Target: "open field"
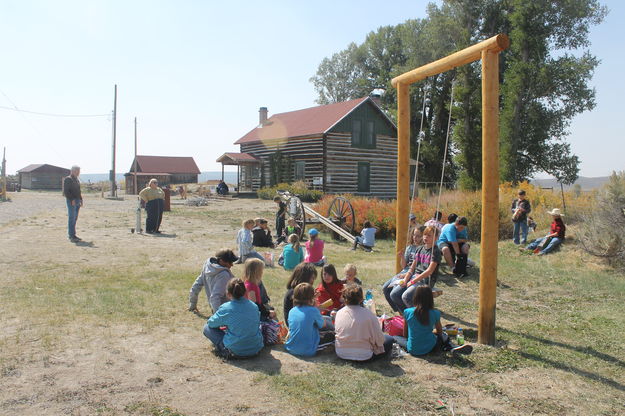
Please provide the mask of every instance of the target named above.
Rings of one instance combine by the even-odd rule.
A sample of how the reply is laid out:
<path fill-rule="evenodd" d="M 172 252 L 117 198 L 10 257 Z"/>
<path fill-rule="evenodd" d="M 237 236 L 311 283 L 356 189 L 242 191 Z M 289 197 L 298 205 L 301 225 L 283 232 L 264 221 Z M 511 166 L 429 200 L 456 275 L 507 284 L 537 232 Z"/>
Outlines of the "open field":
<path fill-rule="evenodd" d="M 366 365 L 348 364 L 337 359 L 330 348 L 312 359 L 298 359 L 284 352 L 281 346 L 265 349 L 258 358 L 227 363 L 216 357 L 201 332 L 206 319 L 187 312 L 188 291 L 207 257 L 223 246 L 232 246 L 242 218 L 261 216 L 273 218 L 273 202 L 257 200 L 214 201 L 205 207 L 176 206 L 163 218 L 163 236 L 136 235 L 129 232 L 134 225 L 133 200 L 110 201 L 88 194 L 76 228 L 85 242 L 76 246 L 67 241 L 64 199 L 57 193 L 12 193 L 13 202 L 0 204 L 0 409 L 1 415 L 232 415 L 358 415 L 449 414 L 478 415 L 552 414 L 608 415 L 625 413 L 625 276 L 607 270 L 577 249 L 573 239 L 557 254 L 539 258 L 521 255 L 511 243 L 500 242 L 500 256 L 496 347 L 477 345 L 472 355 L 458 358 L 442 355 L 417 358 L 408 356 Z M 373 289 L 378 309 L 388 312 L 379 287 L 392 273 L 392 242 L 380 241 L 375 253 L 351 252 L 345 243 L 329 242 L 326 255 L 340 268 L 349 261 L 356 264 L 365 287 Z M 446 293 L 436 301 L 445 321 L 461 323 L 470 342 L 476 340 L 478 270 L 462 281 L 443 276 L 439 285 Z M 288 274 L 279 268 L 266 270 L 264 281 L 279 313 Z M 199 309 L 207 312 L 206 296 L 200 295 Z M 478 259 L 478 247 L 473 247 L 471 258 Z M 439 399 L 447 403 L 447 408 L 437 409 Z M 242 266 L 236 265 L 233 272 L 239 277 Z"/>

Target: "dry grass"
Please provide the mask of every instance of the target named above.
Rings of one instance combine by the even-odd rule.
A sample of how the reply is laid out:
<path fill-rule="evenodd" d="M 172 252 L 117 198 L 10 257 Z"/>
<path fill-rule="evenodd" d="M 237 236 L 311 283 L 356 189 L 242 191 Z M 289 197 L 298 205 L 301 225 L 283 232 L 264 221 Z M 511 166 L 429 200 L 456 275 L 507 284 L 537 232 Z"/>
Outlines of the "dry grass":
<path fill-rule="evenodd" d="M 497 347 L 478 346 L 469 357 L 431 356 L 423 358 L 408 357 L 366 365 L 351 365 L 339 360 L 329 350 L 312 359 L 300 360 L 275 347 L 250 360 L 225 363 L 211 354 L 208 343 L 200 333 L 204 320 L 185 311 L 188 290 L 207 256 L 222 246 L 233 246 L 234 235 L 242 217 L 271 216 L 274 205 L 269 201 L 250 200 L 212 203 L 207 207 L 177 207 L 165 217 L 163 228 L 171 237 L 134 236 L 127 231 L 133 225 L 132 202 L 103 201 L 91 195 L 79 220 L 79 234 L 93 245 L 74 246 L 64 238 L 65 213 L 59 208 L 1 225 L 0 266 L 0 312 L 3 330 L 0 336 L 0 414 L 194 415 L 199 414 L 449 414 L 452 404 L 456 414 L 613 414 L 623 411 L 622 399 L 625 388 L 623 345 L 617 339 L 625 330 L 623 299 L 625 277 L 590 261 L 574 244 L 566 244 L 559 254 L 537 258 L 520 254 L 511 243 L 500 243 Z M 380 240 L 375 253 L 351 252 L 345 243 L 328 242 L 327 255 L 340 269 L 347 261 L 356 264 L 365 287 L 373 289 L 379 310 L 387 312 L 379 287 L 392 273 L 392 242 Z M 439 280 L 446 295 L 436 300 L 445 320 L 463 324 L 469 341 L 476 341 L 478 272 L 474 270 L 471 277 L 460 282 L 448 276 Z M 267 270 L 264 279 L 276 310 L 280 311 L 287 273 L 280 269 Z M 203 312 L 207 307 L 203 294 L 199 306 Z M 438 409 L 438 398 L 447 404 L 447 409 Z M 15 198 L 34 198 L 35 194 L 22 194 Z M 470 257 L 480 258 L 477 246 Z"/>

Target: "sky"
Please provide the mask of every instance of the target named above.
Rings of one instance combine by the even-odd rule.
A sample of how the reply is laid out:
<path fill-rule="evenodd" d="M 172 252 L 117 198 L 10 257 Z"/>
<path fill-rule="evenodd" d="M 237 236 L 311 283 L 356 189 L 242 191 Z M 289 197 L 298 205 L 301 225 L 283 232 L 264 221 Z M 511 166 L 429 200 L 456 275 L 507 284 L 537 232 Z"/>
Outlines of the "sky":
<path fill-rule="evenodd" d="M 202 172 L 222 169 L 215 160 L 225 152 L 240 151 L 233 143 L 258 124 L 258 107 L 268 107 L 269 115 L 314 106 L 317 95 L 310 81 L 322 59 L 345 48 L 351 42 L 361 43 L 368 33 L 381 26 L 398 24 L 410 18 L 425 18 L 426 1 L 399 0 L 386 3 L 372 0 L 296 2 L 289 1 L 237 2 L 178 0 L 98 0 L 41 0 L 4 0 L 0 2 L 0 37 L 3 41 L 0 69 L 0 147 L 6 147 L 7 172 L 11 174 L 33 162 L 67 167 L 80 164 L 83 173 L 107 173 L 112 167 L 112 117 L 114 84 L 118 85 L 116 173 L 128 172 L 134 153 L 134 118 L 137 118 L 138 154 L 194 157 Z M 597 108 L 576 117 L 570 128 L 572 150 L 582 158 L 580 176 L 604 176 L 625 168 L 622 158 L 623 134 L 618 128 L 620 98 L 625 96 L 625 83 L 619 81 L 624 68 L 625 4 L 617 0 L 603 1 L 611 10 L 604 23 L 591 29 L 591 51 L 602 61 L 591 83 L 596 89 Z M 12 111 L 3 107 L 46 113 L 69 115 L 94 115 L 98 117 L 52 117 Z"/>

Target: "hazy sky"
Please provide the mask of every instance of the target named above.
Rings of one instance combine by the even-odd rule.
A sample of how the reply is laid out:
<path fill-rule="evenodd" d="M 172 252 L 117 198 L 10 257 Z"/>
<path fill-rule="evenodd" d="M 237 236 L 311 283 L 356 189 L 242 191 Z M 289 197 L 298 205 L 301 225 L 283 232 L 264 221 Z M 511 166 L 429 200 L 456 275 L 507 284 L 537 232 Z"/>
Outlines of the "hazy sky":
<path fill-rule="evenodd" d="M 112 113 L 114 83 L 118 85 L 117 173 L 128 172 L 133 156 L 133 118 L 138 117 L 139 154 L 193 156 L 203 172 L 222 168 L 214 160 L 226 151 L 240 151 L 233 143 L 257 124 L 259 106 L 267 106 L 270 114 L 314 106 L 316 94 L 309 80 L 323 58 L 346 47 L 349 42 L 362 42 L 367 34 L 382 25 L 397 24 L 409 18 L 425 17 L 426 2 L 401 0 L 385 3 L 370 0 L 297 2 L 290 1 L 236 2 L 179 0 L 175 1 L 65 1 L 1 0 L 0 5 L 0 37 L 3 41 L 0 69 L 0 105 L 38 112 L 83 115 Z M 625 168 L 622 158 L 623 134 L 616 129 L 622 117 L 619 105 L 625 91 L 622 75 L 624 69 L 625 7 L 620 0 L 603 1 L 612 10 L 604 23 L 592 29 L 592 51 L 602 62 L 592 82 L 597 90 L 597 108 L 574 119 L 570 139 L 574 151 L 582 158 L 581 176 L 602 176 Z M 111 167 L 111 116 L 87 118 L 49 117 L 16 112 L 0 108 L 0 147 L 7 147 L 7 169 L 10 174 L 31 163 L 47 163 L 60 166 L 81 165 L 84 173 L 106 173 Z"/>

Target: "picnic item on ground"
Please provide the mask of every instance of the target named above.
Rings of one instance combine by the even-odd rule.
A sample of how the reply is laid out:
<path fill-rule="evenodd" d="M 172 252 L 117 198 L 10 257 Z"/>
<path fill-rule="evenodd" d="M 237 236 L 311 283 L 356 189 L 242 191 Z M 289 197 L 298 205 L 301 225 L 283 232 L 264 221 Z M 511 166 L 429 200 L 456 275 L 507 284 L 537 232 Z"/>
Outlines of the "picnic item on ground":
<path fill-rule="evenodd" d="M 404 332 L 404 318 L 401 316 L 395 316 L 386 320 L 385 319 L 383 331 L 384 332 L 391 336 L 403 336 Z"/>
<path fill-rule="evenodd" d="M 333 299 L 331 298 L 327 300 L 319 305 L 322 308 L 326 309 L 332 306 L 333 302 Z"/>

